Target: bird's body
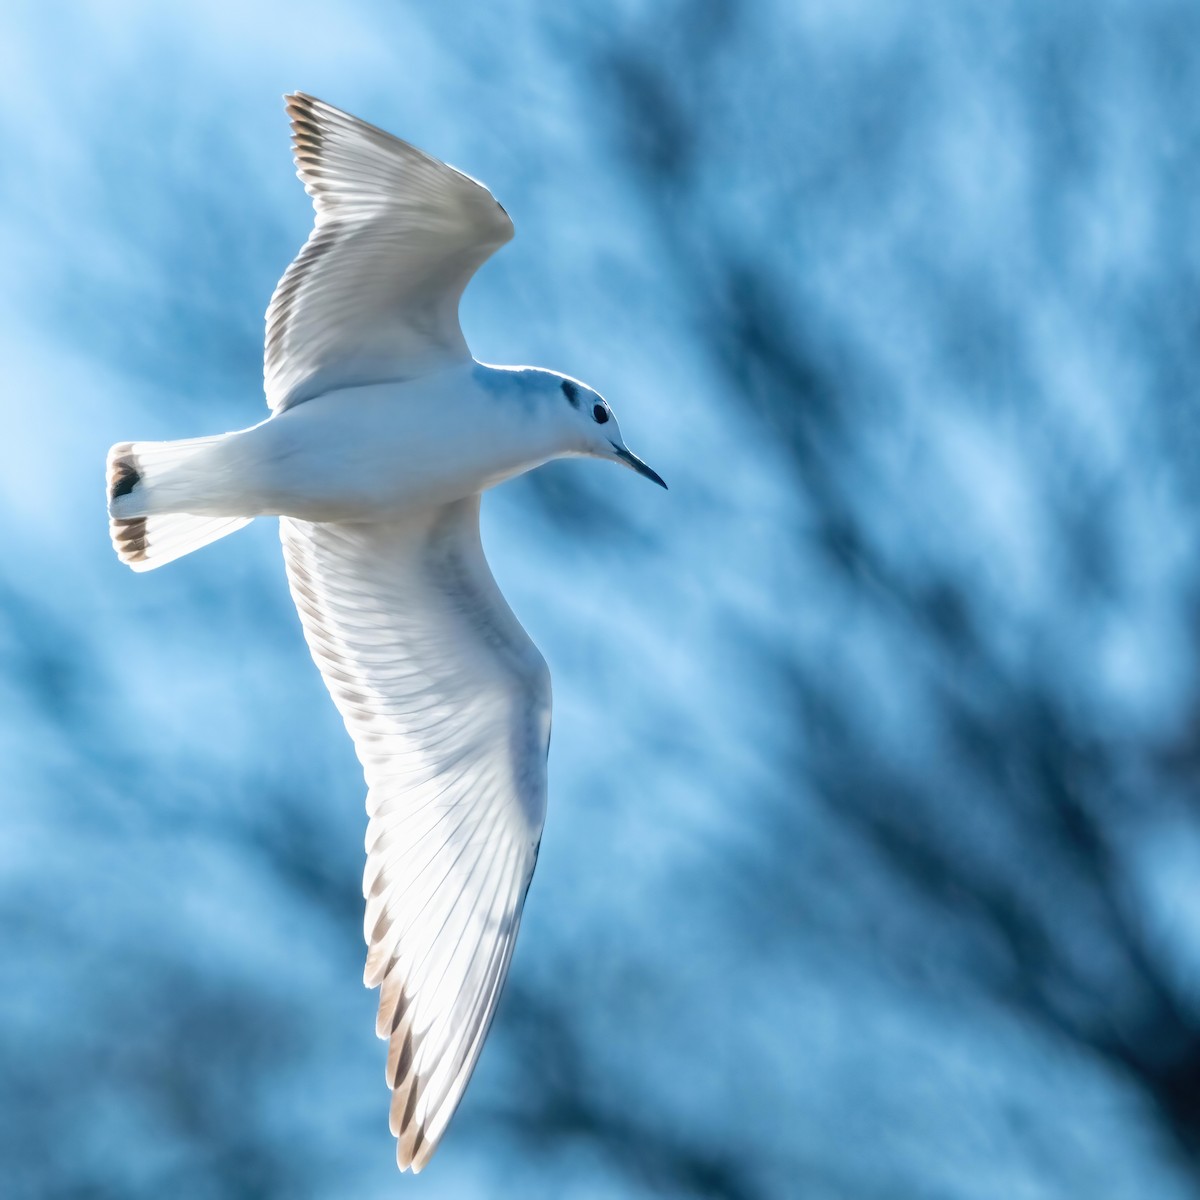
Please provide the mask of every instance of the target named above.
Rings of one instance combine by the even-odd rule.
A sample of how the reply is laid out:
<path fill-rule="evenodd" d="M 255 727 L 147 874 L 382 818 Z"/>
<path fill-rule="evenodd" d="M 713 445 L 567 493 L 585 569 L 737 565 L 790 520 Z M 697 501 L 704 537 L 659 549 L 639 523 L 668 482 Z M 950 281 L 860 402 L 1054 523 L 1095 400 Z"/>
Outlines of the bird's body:
<path fill-rule="evenodd" d="M 488 569 L 479 537 L 480 492 L 556 457 L 583 455 L 620 462 L 661 484 L 659 477 L 627 450 L 606 402 L 586 385 L 548 370 L 488 367 L 471 358 L 457 320 L 458 299 L 475 269 L 513 234 L 511 221 L 482 185 L 402 141 L 306 95 L 288 97 L 297 167 L 316 208 L 315 230 L 281 280 L 268 308 L 264 380 L 271 417 L 240 432 L 180 441 L 118 443 L 107 456 L 110 532 L 120 559 L 139 572 L 161 566 L 264 516 L 279 516 L 288 579 L 310 650 L 353 739 L 367 780 L 366 984 L 381 987 L 377 1032 L 388 1041 L 387 1078 L 400 1167 L 421 1170 L 435 1150 L 475 1065 L 506 975 L 541 836 L 550 723 L 550 681 L 547 665 L 505 602 Z"/>
<path fill-rule="evenodd" d="M 560 387 L 563 376 L 528 368 L 497 368 L 473 362 L 410 380 L 369 384 L 322 394 L 247 429 L 212 440 L 189 462 L 190 471 L 156 493 L 146 513 L 177 511 L 226 517 L 291 516 L 317 522 L 384 520 L 469 497 L 554 458 L 584 452 L 563 409 Z"/>

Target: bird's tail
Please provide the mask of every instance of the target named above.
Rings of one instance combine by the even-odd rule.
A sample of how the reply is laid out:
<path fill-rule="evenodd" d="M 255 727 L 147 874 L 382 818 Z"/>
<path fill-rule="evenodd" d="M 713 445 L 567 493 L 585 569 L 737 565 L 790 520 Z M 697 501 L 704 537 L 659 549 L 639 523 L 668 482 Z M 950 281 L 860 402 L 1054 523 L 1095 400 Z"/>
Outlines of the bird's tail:
<path fill-rule="evenodd" d="M 142 572 L 162 566 L 245 526 L 253 518 L 207 515 L 187 511 L 187 505 L 203 494 L 204 471 L 195 460 L 226 435 L 166 442 L 126 442 L 113 445 L 107 456 L 107 489 L 110 535 L 119 559 L 135 571 Z"/>

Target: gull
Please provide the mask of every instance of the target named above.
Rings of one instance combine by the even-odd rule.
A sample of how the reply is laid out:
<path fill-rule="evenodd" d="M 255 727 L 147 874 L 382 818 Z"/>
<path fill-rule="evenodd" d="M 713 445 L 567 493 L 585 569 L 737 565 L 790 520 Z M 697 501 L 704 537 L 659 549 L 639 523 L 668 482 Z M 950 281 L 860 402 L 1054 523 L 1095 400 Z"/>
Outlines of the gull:
<path fill-rule="evenodd" d="M 380 988 L 376 1033 L 388 1042 L 386 1072 L 399 1168 L 420 1171 L 431 1159 L 464 1092 L 495 1014 L 536 860 L 546 808 L 551 686 L 546 663 L 499 591 L 483 554 L 478 523 L 482 491 L 555 458 L 583 455 L 621 463 L 665 488 L 661 478 L 627 448 L 606 399 L 578 380 L 546 369 L 489 366 L 473 359 L 458 322 L 459 299 L 476 269 L 514 235 L 510 217 L 482 184 L 415 147 L 302 92 L 286 96 L 297 172 L 315 206 L 315 228 L 275 289 L 266 316 L 264 379 L 269 418 L 238 432 L 177 441 L 117 443 L 106 457 L 110 535 L 120 560 L 137 572 L 157 568 L 235 531 L 259 516 L 278 516 L 288 580 L 309 649 L 354 742 L 368 788 L 365 875 L 366 986 Z"/>

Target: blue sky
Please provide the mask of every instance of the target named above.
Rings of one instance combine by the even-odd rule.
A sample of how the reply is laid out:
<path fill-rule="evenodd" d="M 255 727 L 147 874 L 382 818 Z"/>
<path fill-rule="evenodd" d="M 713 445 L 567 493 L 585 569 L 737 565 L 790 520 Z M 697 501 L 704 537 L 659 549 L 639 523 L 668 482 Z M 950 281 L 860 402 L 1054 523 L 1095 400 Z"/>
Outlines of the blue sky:
<path fill-rule="evenodd" d="M 1191 210 L 1200 164 L 1198 16 L 1186 3 L 763 4 L 693 2 L 610 6 L 15 4 L 0 21 L 2 328 L 8 446 L 0 493 L 8 517 L 0 583 L 0 741 L 6 766 L 0 863 L 0 1040 L 7 1071 L 0 1153 L 24 1196 L 427 1196 L 1184 1197 L 1196 1194 L 1195 1123 L 1168 1085 L 1199 1047 L 1196 785 L 1197 242 Z M 551 665 L 555 692 L 550 816 L 505 1002 L 465 1103 L 427 1175 L 396 1178 L 371 997 L 361 987 L 362 784 L 352 750 L 304 648 L 269 521 L 151 576 L 124 571 L 108 547 L 99 479 L 110 442 L 234 429 L 261 419 L 261 313 L 312 218 L 289 159 L 281 93 L 299 87 L 364 116 L 485 180 L 513 217 L 518 235 L 469 288 L 463 329 L 481 361 L 546 365 L 586 380 L 611 400 L 631 446 L 669 479 L 668 495 L 598 463 L 561 463 L 486 498 L 483 535 L 497 578 Z"/>

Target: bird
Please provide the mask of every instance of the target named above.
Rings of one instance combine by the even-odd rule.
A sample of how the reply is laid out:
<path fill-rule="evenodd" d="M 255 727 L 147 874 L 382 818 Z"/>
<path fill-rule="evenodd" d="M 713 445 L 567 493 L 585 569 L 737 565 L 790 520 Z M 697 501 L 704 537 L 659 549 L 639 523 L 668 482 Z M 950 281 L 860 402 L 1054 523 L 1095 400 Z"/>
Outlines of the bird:
<path fill-rule="evenodd" d="M 617 462 L 665 488 L 662 478 L 626 447 L 609 402 L 576 378 L 545 369 L 484 365 L 468 349 L 458 317 L 459 299 L 476 270 L 514 235 L 511 218 L 483 184 L 412 145 L 301 91 L 285 96 L 296 169 L 316 211 L 311 234 L 276 286 L 266 313 L 264 373 L 268 418 L 237 432 L 181 440 L 117 442 L 105 460 L 109 533 L 119 560 L 139 573 L 160 567 L 240 529 L 258 517 L 278 517 L 286 572 L 307 645 L 354 744 L 367 784 L 364 984 L 380 990 L 375 1031 L 388 1042 L 386 1072 L 398 1167 L 418 1172 L 428 1164 L 461 1100 L 496 1012 L 538 853 L 546 809 L 552 685 L 546 662 L 506 602 L 491 573 L 480 540 L 481 493 L 556 458 L 589 457 Z"/>

